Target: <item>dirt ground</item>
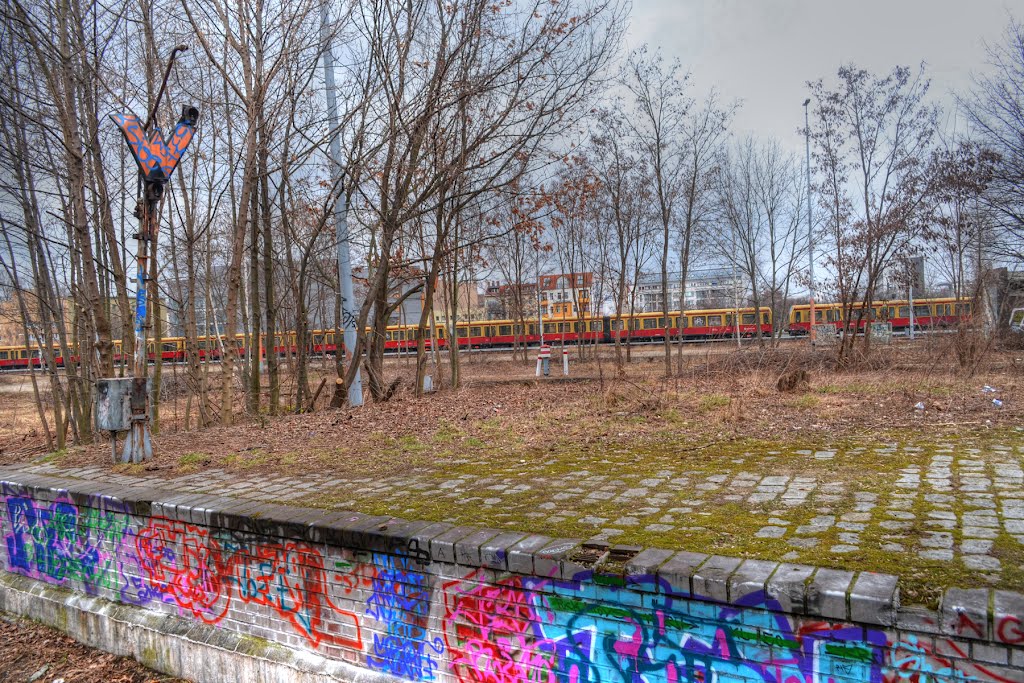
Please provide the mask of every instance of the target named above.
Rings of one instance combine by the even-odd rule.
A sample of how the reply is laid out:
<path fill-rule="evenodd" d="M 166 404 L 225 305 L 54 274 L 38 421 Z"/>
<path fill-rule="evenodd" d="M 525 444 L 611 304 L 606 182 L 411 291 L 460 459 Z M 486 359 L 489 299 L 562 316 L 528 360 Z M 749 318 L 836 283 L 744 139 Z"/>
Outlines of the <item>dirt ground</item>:
<path fill-rule="evenodd" d="M 1024 424 L 1024 351 L 993 351 L 973 373 L 962 372 L 953 360 L 949 340 L 939 339 L 914 345 L 896 344 L 876 353 L 870 366 L 844 371 L 831 368 L 831 353 L 760 352 L 752 345 L 739 352 L 724 344 L 687 347 L 683 370 L 666 380 L 660 346 L 639 347 L 623 378 L 616 377 L 611 348 L 603 347 L 600 359 L 579 360 L 572 349 L 570 377 L 564 378 L 556 365 L 550 378 L 535 378 L 533 361 L 512 361 L 507 354 L 484 353 L 464 354 L 462 387 L 416 399 L 410 390 L 415 372 L 412 359 L 390 358 L 385 366 L 388 379 L 401 378 L 400 389 L 389 402 L 331 411 L 324 406 L 332 387 L 326 387 L 316 413 L 272 415 L 236 413 L 234 426 L 183 431 L 184 391 L 165 368 L 165 401 L 161 409 L 162 431 L 154 440 L 156 455 L 146 471 L 177 471 L 211 466 L 255 472 L 332 472 L 342 463 L 357 472 L 390 473 L 451 452 L 451 444 L 436 434 L 454 430 L 465 442 L 506 451 L 513 436 L 516 450 L 527 452 L 574 440 L 585 445 L 611 443 L 641 446 L 653 438 L 661 443 L 671 435 L 684 449 L 743 438 L 826 446 L 838 439 L 897 439 L 987 432 Z M 28 377 L 0 376 L 0 465 L 48 457 Z M 55 455 L 66 465 L 111 463 L 109 440 L 74 448 Z M 792 392 L 779 392 L 777 385 L 780 376 L 800 367 L 808 371 L 808 382 Z M 408 457 L 381 457 L 383 451 L 413 451 Z"/>
<path fill-rule="evenodd" d="M 133 659 L 114 655 L 90 648 L 48 627 L 0 612 L 0 683 L 173 683 L 188 683 L 183 679 L 168 677 L 148 669 Z"/>

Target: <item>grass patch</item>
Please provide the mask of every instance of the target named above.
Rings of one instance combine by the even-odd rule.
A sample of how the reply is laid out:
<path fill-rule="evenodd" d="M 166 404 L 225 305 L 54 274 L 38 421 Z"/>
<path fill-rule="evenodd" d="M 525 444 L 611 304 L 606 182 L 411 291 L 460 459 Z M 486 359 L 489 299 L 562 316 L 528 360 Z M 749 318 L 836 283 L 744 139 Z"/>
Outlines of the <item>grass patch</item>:
<path fill-rule="evenodd" d="M 58 463 L 68 455 L 68 450 L 65 448 L 56 450 L 39 457 L 34 462 L 42 464 L 49 463 Z"/>
<path fill-rule="evenodd" d="M 195 452 L 191 452 L 183 455 L 178 458 L 176 469 L 181 472 L 192 472 L 197 470 L 210 464 L 211 458 L 208 454 Z"/>
<path fill-rule="evenodd" d="M 724 407 L 730 405 L 731 399 L 727 396 L 719 394 L 710 394 L 701 397 L 698 402 L 697 407 L 702 412 L 709 412 L 718 408 Z"/>
<path fill-rule="evenodd" d="M 790 405 L 795 408 L 802 410 L 813 410 L 819 407 L 821 400 L 812 394 L 805 394 L 792 401 Z"/>

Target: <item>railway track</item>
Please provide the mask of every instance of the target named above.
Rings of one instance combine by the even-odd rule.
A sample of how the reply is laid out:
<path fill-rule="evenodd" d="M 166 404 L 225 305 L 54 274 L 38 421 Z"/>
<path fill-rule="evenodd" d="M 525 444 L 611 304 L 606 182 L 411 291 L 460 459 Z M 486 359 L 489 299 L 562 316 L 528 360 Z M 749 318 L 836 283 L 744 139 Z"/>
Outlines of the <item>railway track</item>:
<path fill-rule="evenodd" d="M 713 339 L 693 339 L 673 340 L 672 345 L 681 343 L 687 346 L 702 345 L 721 348 L 730 345 L 750 346 L 757 343 L 756 337 L 744 338 L 729 337 Z M 499 347 L 483 347 L 468 349 L 461 349 L 461 353 L 472 354 L 511 353 L 512 347 L 503 346 Z M 956 332 L 951 329 L 937 329 L 935 330 L 916 330 L 914 342 L 929 335 L 942 335 Z M 25 368 L 0 368 L 0 376 L 30 375 L 33 371 Z M 660 347 L 665 343 L 661 340 L 631 340 L 630 345 L 635 348 L 642 347 Z M 385 358 L 402 358 L 415 355 L 415 350 L 385 350 Z M 781 342 L 789 344 L 801 341 L 807 343 L 807 336 L 794 336 L 784 333 L 780 338 Z M 905 331 L 892 332 L 892 337 L 909 341 L 909 332 Z M 185 361 L 163 360 L 163 366 L 187 365 Z M 205 360 L 201 363 L 216 365 L 221 363 L 220 359 Z M 325 353 L 310 354 L 310 358 L 322 359 Z M 614 342 L 601 342 L 599 346 L 612 346 Z M 527 348 L 538 348 L 539 344 L 531 343 Z M 556 348 L 562 346 L 556 342 L 551 345 Z M 576 346 L 574 341 L 565 346 Z M 43 369 L 37 368 L 35 372 L 41 373 Z M 151 361 L 149 365 L 155 365 L 155 361 Z"/>

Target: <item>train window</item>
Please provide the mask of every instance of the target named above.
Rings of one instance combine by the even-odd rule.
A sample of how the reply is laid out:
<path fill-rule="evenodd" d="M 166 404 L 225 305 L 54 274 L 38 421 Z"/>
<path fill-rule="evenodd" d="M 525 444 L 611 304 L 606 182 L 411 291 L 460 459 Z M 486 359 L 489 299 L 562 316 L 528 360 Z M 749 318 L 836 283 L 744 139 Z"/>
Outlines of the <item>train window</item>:
<path fill-rule="evenodd" d="M 898 318 L 909 318 L 910 313 L 909 312 L 909 306 L 900 306 L 898 310 Z"/>
<path fill-rule="evenodd" d="M 624 329 L 624 321 L 621 319 L 611 320 L 611 329 L 615 331 L 620 331 Z"/>
<path fill-rule="evenodd" d="M 630 329 L 635 330 L 640 330 L 641 321 L 639 318 L 632 318 L 630 321 Z"/>
<path fill-rule="evenodd" d="M 162 344 L 162 350 L 165 352 L 176 352 L 178 349 L 177 342 L 166 342 Z"/>
<path fill-rule="evenodd" d="M 587 323 L 576 322 L 573 326 L 575 333 L 579 334 L 587 332 Z"/>
<path fill-rule="evenodd" d="M 827 322 L 835 322 L 841 319 L 841 315 L 839 310 L 835 309 L 828 309 L 826 312 L 826 318 Z"/>
<path fill-rule="evenodd" d="M 914 305 L 914 314 L 915 318 L 930 317 L 931 313 L 930 307 L 927 305 Z"/>
<path fill-rule="evenodd" d="M 743 325 L 754 325 L 756 322 L 756 314 L 750 313 L 743 313 L 741 319 Z"/>
<path fill-rule="evenodd" d="M 482 329 L 480 326 L 475 326 L 471 328 L 471 332 L 470 337 L 476 337 L 483 336 Z"/>
<path fill-rule="evenodd" d="M 501 325 L 497 327 L 499 331 L 498 334 L 500 336 L 508 336 L 512 334 L 512 325 Z"/>
<path fill-rule="evenodd" d="M 951 316 L 951 308 L 950 304 L 940 304 L 935 306 L 935 316 Z"/>
<path fill-rule="evenodd" d="M 458 338 L 463 339 L 468 338 L 468 327 L 456 327 Z"/>
<path fill-rule="evenodd" d="M 762 319 L 764 324 L 770 324 L 770 313 L 766 312 L 762 314 Z"/>
<path fill-rule="evenodd" d="M 8 360 L 8 352 L 6 351 L 0 351 L 0 360 Z"/>
<path fill-rule="evenodd" d="M 523 333 L 524 325 L 520 324 L 516 324 L 512 326 L 514 336 L 515 335 L 522 335 Z"/>
<path fill-rule="evenodd" d="M 435 328 L 435 333 L 437 338 L 440 339 L 444 339 L 445 337 L 445 329 L 439 326 Z"/>
<path fill-rule="evenodd" d="M 666 318 L 664 316 L 657 318 L 657 327 L 660 328 L 664 328 L 666 325 Z"/>
<path fill-rule="evenodd" d="M 721 326 L 723 323 L 723 317 L 720 315 L 709 315 L 707 318 L 707 326 Z"/>
<path fill-rule="evenodd" d="M 693 327 L 702 327 L 706 326 L 706 320 L 704 316 L 693 316 Z"/>
<path fill-rule="evenodd" d="M 816 309 L 814 313 L 814 319 L 815 323 L 819 323 L 823 322 L 824 318 L 824 312 L 820 309 Z"/>
<path fill-rule="evenodd" d="M 154 354 L 155 352 L 155 346 L 153 342 L 148 342 L 146 348 L 148 354 Z"/>
<path fill-rule="evenodd" d="M 554 323 L 545 323 L 543 326 L 543 330 L 545 334 L 554 334 L 556 330 L 556 327 Z"/>
<path fill-rule="evenodd" d="M 533 336 L 537 335 L 537 324 L 529 324 L 527 328 L 527 336 Z"/>
<path fill-rule="evenodd" d="M 325 343 L 331 345 L 329 344 L 334 344 L 334 334 L 332 333 L 327 333 L 325 336 Z"/>
<path fill-rule="evenodd" d="M 643 321 L 643 329 L 647 330 L 652 329 L 659 328 L 658 319 L 652 318 L 645 318 Z"/>
<path fill-rule="evenodd" d="M 681 324 L 682 329 L 686 329 L 688 326 L 688 317 L 686 316 L 680 316 L 679 320 Z"/>

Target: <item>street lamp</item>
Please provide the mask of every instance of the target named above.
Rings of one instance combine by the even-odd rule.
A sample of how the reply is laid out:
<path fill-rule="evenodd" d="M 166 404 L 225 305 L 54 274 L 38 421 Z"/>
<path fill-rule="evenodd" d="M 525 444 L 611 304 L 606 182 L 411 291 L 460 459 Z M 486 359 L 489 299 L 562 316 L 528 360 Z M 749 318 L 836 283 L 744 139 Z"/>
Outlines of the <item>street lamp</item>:
<path fill-rule="evenodd" d="M 807 208 L 808 232 L 809 276 L 809 309 L 810 316 L 809 335 L 812 347 L 815 348 L 816 341 L 815 322 L 815 289 L 814 266 L 813 233 L 813 228 L 811 210 L 811 185 L 810 162 L 809 131 L 809 119 L 808 108 L 811 101 L 808 97 L 803 104 L 805 111 L 805 134 L 806 156 Z"/>

